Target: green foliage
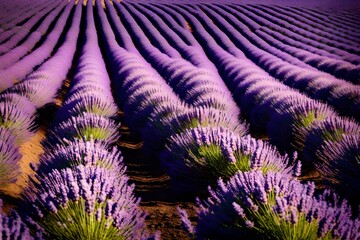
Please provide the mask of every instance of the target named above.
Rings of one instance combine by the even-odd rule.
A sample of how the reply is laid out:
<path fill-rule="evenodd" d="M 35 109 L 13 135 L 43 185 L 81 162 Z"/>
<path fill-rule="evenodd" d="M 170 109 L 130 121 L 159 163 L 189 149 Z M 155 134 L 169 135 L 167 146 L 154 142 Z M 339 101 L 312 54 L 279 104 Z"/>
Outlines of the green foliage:
<path fill-rule="evenodd" d="M 77 137 L 78 138 L 84 138 L 89 139 L 93 138 L 95 140 L 105 140 L 111 137 L 112 135 L 112 131 L 99 127 L 87 127 L 80 129 L 79 133 Z"/>
<path fill-rule="evenodd" d="M 113 227 L 113 218 L 105 218 L 105 203 L 95 203 L 95 209 L 99 209 L 101 216 L 96 216 L 96 213 L 87 213 L 84 199 L 80 198 L 80 201 L 70 201 L 55 213 L 52 212 L 45 216 L 39 223 L 45 230 L 50 238 L 58 239 L 77 240 L 105 240 L 115 239 L 120 240 L 126 239 L 120 235 L 123 230 Z"/>
<path fill-rule="evenodd" d="M 197 164 L 206 168 L 215 176 L 218 177 L 220 176 L 224 178 L 229 178 L 239 171 L 246 171 L 250 170 L 250 155 L 245 155 L 240 153 L 236 154 L 236 163 L 230 162 L 223 154 L 220 146 L 213 144 L 208 145 L 202 145 L 189 151 L 189 155 L 196 160 Z"/>

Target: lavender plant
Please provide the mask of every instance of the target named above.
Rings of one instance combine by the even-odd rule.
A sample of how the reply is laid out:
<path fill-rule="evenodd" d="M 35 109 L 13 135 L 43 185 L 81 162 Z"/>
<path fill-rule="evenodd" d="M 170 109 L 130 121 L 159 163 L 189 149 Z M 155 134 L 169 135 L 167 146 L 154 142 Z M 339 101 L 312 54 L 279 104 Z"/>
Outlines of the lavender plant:
<path fill-rule="evenodd" d="M 336 114 L 331 108 L 326 105 L 319 102 L 305 99 L 301 99 L 299 102 L 290 106 L 286 103 L 278 105 L 276 112 L 272 116 L 270 121 L 268 124 L 268 133 L 270 137 L 270 142 L 271 142 L 278 147 L 283 150 L 301 150 L 303 146 L 306 137 L 301 134 L 304 130 L 309 128 L 317 121 L 321 121 L 327 118 L 332 116 L 336 116 Z"/>
<path fill-rule="evenodd" d="M 10 104 L 15 106 L 22 111 L 30 115 L 34 115 L 36 113 L 36 109 L 33 103 L 31 102 L 25 97 L 19 94 L 13 93 L 4 93 L 0 95 L 0 102 L 2 102 Z"/>
<path fill-rule="evenodd" d="M 85 112 L 87 113 L 91 113 L 108 118 L 113 117 L 117 114 L 118 110 L 114 102 L 110 98 L 106 96 L 86 95 L 84 93 L 73 94 L 70 98 L 65 101 L 61 109 L 58 111 L 56 119 L 58 123 L 59 122 L 63 121 L 69 118 L 68 116 L 76 117 L 81 115 Z"/>
<path fill-rule="evenodd" d="M 15 145 L 19 145 L 26 141 L 33 135 L 34 125 L 34 115 L 27 113 L 28 109 L 26 107 L 23 112 L 17 105 L 7 101 L 2 101 L 4 102 L 0 102 L 0 126 L 8 130 L 15 138 Z"/>
<path fill-rule="evenodd" d="M 60 169 L 71 168 L 79 165 L 90 166 L 95 166 L 111 170 L 117 172 L 120 176 L 123 175 L 126 169 L 123 165 L 123 158 L 120 151 L 115 147 L 111 150 L 109 150 L 109 146 L 101 142 L 97 142 L 93 138 L 89 139 L 75 139 L 72 141 L 66 141 L 66 145 L 60 144 L 49 150 L 44 154 L 40 156 L 40 162 L 36 165 L 32 164 L 32 169 L 39 174 L 46 175 L 55 169 L 62 170 Z"/>
<path fill-rule="evenodd" d="M 198 211 L 197 209 L 198 218 L 196 227 L 193 227 L 187 216 L 186 212 L 180 209 L 183 224 L 191 236 L 198 239 L 208 239 L 231 238 L 235 236 L 238 238 L 253 239 L 347 239 L 358 239 L 360 235 L 360 217 L 352 218 L 351 210 L 346 201 L 339 201 L 337 195 L 327 191 L 318 196 L 313 195 L 315 187 L 313 183 L 303 184 L 283 173 L 275 173 L 270 171 L 264 175 L 261 171 L 239 172 L 226 183 L 220 178 L 216 190 L 209 189 L 210 198 L 203 200 L 197 199 Z"/>
<path fill-rule="evenodd" d="M 118 140 L 119 135 L 118 131 L 119 125 L 115 121 L 92 113 L 88 113 L 84 112 L 81 116 L 73 117 L 67 121 L 61 123 L 52 129 L 48 131 L 47 138 L 44 142 L 44 147 L 49 148 L 57 144 L 66 144 L 66 140 L 71 141 L 78 139 L 90 139 L 92 138 L 96 141 L 100 141 L 107 144 L 111 144 Z"/>
<path fill-rule="evenodd" d="M 346 197 L 357 205 L 359 201 L 358 197 L 358 193 L 360 190 L 360 135 L 344 135 L 340 141 L 334 142 L 327 140 L 321 149 L 316 152 L 316 155 L 319 160 L 315 165 L 328 186 L 335 189 L 339 193 Z"/>
<path fill-rule="evenodd" d="M 246 171 L 260 170 L 264 173 L 270 171 L 281 172 L 289 174 L 294 173 L 288 156 L 279 154 L 277 150 L 261 140 L 256 140 L 249 136 L 242 137 L 225 128 L 219 127 L 215 128 L 207 127 L 196 127 L 179 134 L 171 136 L 168 144 L 166 148 L 161 154 L 161 162 L 174 182 L 176 187 L 187 189 L 191 191 L 195 189 L 203 189 L 208 185 L 215 182 L 218 177 L 229 178 L 239 171 L 245 172 Z"/>
<path fill-rule="evenodd" d="M 192 128 L 200 126 L 203 127 L 223 127 L 228 129 L 241 136 L 242 136 L 248 133 L 248 126 L 238 120 L 237 114 L 231 115 L 213 108 L 205 108 L 201 107 L 191 108 L 181 108 L 175 109 L 171 112 L 164 113 L 164 107 L 160 105 L 154 112 L 146 125 L 141 131 L 143 139 L 145 143 L 144 148 L 155 149 L 163 149 L 168 138 L 173 135 L 178 134 Z"/>
<path fill-rule="evenodd" d="M 346 119 L 338 117 L 332 117 L 320 122 L 314 124 L 304 135 L 306 135 L 306 140 L 304 144 L 304 149 L 302 154 L 305 160 L 309 163 L 313 163 L 317 161 L 316 152 L 321 149 L 324 145 L 326 141 L 334 143 L 341 141 L 346 135 L 354 135 L 352 136 L 360 135 L 360 125 L 354 121 L 350 119 Z"/>
<path fill-rule="evenodd" d="M 44 175 L 39 173 L 23 194 L 23 207 L 27 208 L 28 216 L 27 221 L 41 229 L 48 238 L 65 239 L 140 239 L 144 231 L 144 220 L 147 214 L 140 209 L 138 205 L 140 200 L 133 195 L 134 185 L 129 186 L 127 182 L 127 177 L 123 175 L 121 177 L 114 171 L 96 167 L 86 167 L 81 164 L 70 169 L 54 170 L 50 173 Z"/>

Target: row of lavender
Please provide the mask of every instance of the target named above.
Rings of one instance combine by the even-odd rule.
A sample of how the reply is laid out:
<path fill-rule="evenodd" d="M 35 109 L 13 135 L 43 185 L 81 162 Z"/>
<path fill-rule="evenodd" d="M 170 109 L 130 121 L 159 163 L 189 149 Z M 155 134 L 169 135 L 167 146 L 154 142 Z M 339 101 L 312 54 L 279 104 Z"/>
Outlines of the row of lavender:
<path fill-rule="evenodd" d="M 117 113 L 117 107 L 113 102 L 110 87 L 110 82 L 98 45 L 92 11 L 92 5 L 88 3 L 86 18 L 85 42 L 73 82 L 62 106 L 57 113 L 54 122 L 50 128 L 43 143 L 45 153 L 41 156 L 40 163 L 32 166 L 36 174 L 27 188 L 23 193 L 23 201 L 20 207 L 22 216 L 25 221 L 36 233 L 36 239 L 44 237 L 53 237 L 57 239 L 80 239 L 84 238 L 97 239 L 119 238 L 124 239 L 140 239 L 148 238 L 149 234 L 144 230 L 144 220 L 147 214 L 138 208 L 139 200 L 133 194 L 133 185 L 128 185 L 120 152 L 115 148 L 109 148 L 118 138 L 118 126 L 113 118 Z M 59 50 L 55 56 L 45 63 L 43 69 L 32 74 L 31 83 L 22 87 L 30 92 L 35 89 L 26 87 L 40 81 L 33 76 L 41 76 L 48 71 L 55 78 L 61 81 L 60 86 L 65 76 L 54 76 L 51 66 L 60 68 L 62 74 L 68 72 L 74 55 L 82 12 L 82 4 L 77 4 L 72 22 L 72 27 L 67 34 L 69 38 Z M 11 217 L 1 216 L 2 223 L 1 238 L 22 239 L 31 239 L 29 231 L 15 212 Z M 36 93 L 41 96 L 45 95 L 51 82 L 42 80 L 42 86 Z M 68 54 L 69 58 L 59 66 L 60 53 Z M 55 83 L 55 94 L 60 83 Z M 42 103 L 38 101 L 36 105 L 40 107 Z M 74 2 L 70 2 L 69 6 L 74 6 Z"/>
<path fill-rule="evenodd" d="M 11 2 L 2 2 L 1 14 L 0 19 L 0 24 L 1 42 L 21 29 L 30 25 L 26 24 L 20 24 L 32 17 L 36 16 L 36 14 L 47 6 L 48 6 L 45 1 L 39 1 L 35 4 L 30 1 L 13 1 Z M 30 23 L 34 23 L 31 20 Z"/>
<path fill-rule="evenodd" d="M 358 99 L 360 99 L 360 90 L 359 86 L 335 77 L 313 68 L 309 65 L 290 55 L 280 56 L 279 54 L 284 55 L 285 53 L 271 46 L 253 33 L 247 30 L 243 23 L 233 16 L 225 11 L 218 8 L 216 11 L 211 8 L 203 6 L 202 8 L 205 12 L 227 36 L 232 41 L 242 50 L 247 57 L 274 77 L 291 87 L 299 90 L 314 99 L 321 100 L 334 107 L 342 115 L 353 117 L 359 121 L 360 114 L 358 114 L 360 105 Z M 204 17 L 204 13 L 200 10 L 196 11 L 186 8 L 196 16 L 200 14 L 205 21 L 207 21 L 207 25 L 211 24 L 208 17 Z M 357 81 L 360 76 L 353 76 L 352 79 Z"/>
<path fill-rule="evenodd" d="M 210 72 L 206 78 L 197 78 L 202 72 L 178 58 L 176 51 L 159 38 L 159 34 L 137 12 L 131 16 L 127 11 L 135 12 L 131 5 L 114 3 L 127 30 L 114 15 L 112 5 L 107 4 L 110 21 L 113 25 L 121 46 L 119 47 L 103 12 L 98 8 L 109 60 L 113 65 L 115 78 L 122 81 L 116 83 L 120 100 L 130 123 L 142 132 L 145 143 L 156 149 L 161 150 L 167 142 L 167 149 L 161 153 L 161 162 L 172 178 L 177 191 L 203 192 L 205 186 L 213 183 L 219 176 L 228 179 L 237 172 L 241 170 L 230 182 L 237 178 L 243 179 L 229 191 L 221 181 L 218 193 L 210 192 L 212 196 L 207 202 L 198 201 L 200 206 L 198 227 L 194 230 L 181 209 L 183 219 L 191 234 L 196 234 L 198 238 L 216 238 L 226 234 L 230 237 L 237 233 L 254 237 L 265 237 L 261 234 L 279 236 L 278 232 L 283 230 L 282 236 L 286 237 L 293 236 L 309 238 L 314 237 L 330 238 L 335 236 L 346 239 L 356 238 L 359 230 L 359 220 L 351 220 L 351 210 L 345 202 L 340 203 L 335 195 L 332 200 L 328 199 L 329 191 L 315 198 L 313 184 L 303 185 L 292 177 L 293 171 L 298 175 L 299 165 L 294 169 L 288 166 L 288 158 L 281 155 L 266 143 L 248 136 L 240 137 L 246 133 L 246 125 L 239 123 L 236 116 L 239 111 L 217 103 L 222 102 L 223 95 L 218 93 L 227 89 L 215 84 Z M 208 92 L 212 93 L 214 84 L 218 94 L 212 94 L 213 99 L 206 99 L 207 104 L 196 106 L 197 101 L 188 101 L 194 96 L 184 94 L 178 86 L 186 87 L 188 92 L 194 92 L 196 96 L 206 97 Z M 132 17 L 143 20 L 144 28 L 140 29 Z M 139 55 L 140 52 L 158 72 L 154 71 Z M 263 223 L 268 220 L 282 223 L 269 226 Z M 291 185 L 289 192 L 287 188 L 280 190 L 282 184 Z M 208 87 L 201 92 L 197 82 Z M 151 40 L 147 39 L 143 32 L 150 31 Z M 161 76 L 167 79 L 172 89 L 168 90 L 168 86 Z M 202 58 L 197 62 L 205 64 L 206 59 Z M 327 221 L 340 223 L 336 227 Z M 309 232 L 298 231 L 305 227 Z M 135 46 L 130 40 L 133 35 Z M 228 105 L 232 106 L 232 101 L 227 101 Z M 268 186 L 268 181 L 276 184 Z M 176 74 L 184 77 L 177 79 Z M 173 69 L 166 67 L 173 64 Z M 249 184 L 255 180 L 256 184 Z M 177 42 L 171 41 L 175 46 Z"/>
<path fill-rule="evenodd" d="M 37 14 L 36 17 L 44 17 L 41 15 L 46 15 L 39 26 L 28 35 L 29 29 L 23 31 L 24 35 L 18 33 L 11 37 L 2 46 L 8 48 L 0 57 L 1 61 L 0 68 L 0 90 L 2 91 L 12 86 L 23 79 L 42 63 L 51 56 L 55 48 L 65 29 L 66 21 L 69 17 L 71 9 L 71 4 L 67 4 L 67 2 L 55 2 L 54 5 L 59 5 L 54 10 L 49 12 L 54 6 L 46 8 L 42 14 Z M 56 23 L 52 29 L 50 25 L 54 23 Z M 15 46 L 20 40 L 21 44 L 15 47 Z M 11 46 L 7 45 L 12 42 Z M 33 24 L 37 23 L 35 20 Z"/>
<path fill-rule="evenodd" d="M 62 45 L 52 57 L 43 64 L 35 71 L 24 79 L 18 84 L 8 89 L 0 95 L 2 100 L 0 103 L 7 107 L 1 113 L 2 121 L 2 135 L 6 130 L 11 139 L 16 139 L 13 141 L 9 141 L 9 137 L 5 138 L 5 136 L 1 135 L 2 140 L 1 145 L 2 150 L 6 148 L 8 153 L 2 151 L 2 156 L 0 164 L 2 168 L 0 186 L 3 188 L 15 181 L 19 174 L 19 164 L 18 162 L 21 157 L 18 146 L 29 139 L 33 135 L 36 130 L 34 120 L 37 114 L 36 110 L 41 108 L 50 103 L 52 103 L 62 85 L 67 73 L 70 69 L 72 60 L 76 49 L 76 43 L 80 28 L 81 12 L 81 8 L 78 7 L 76 12 L 72 20 L 73 24 L 69 30 Z M 14 210 L 9 218 L 1 213 L 0 219 L 2 228 L 0 234 L 0 239 L 32 239 L 29 229 L 24 223 L 22 219 Z M 11 149 L 18 154 L 9 155 Z M 39 234 L 37 237 L 43 237 Z"/>

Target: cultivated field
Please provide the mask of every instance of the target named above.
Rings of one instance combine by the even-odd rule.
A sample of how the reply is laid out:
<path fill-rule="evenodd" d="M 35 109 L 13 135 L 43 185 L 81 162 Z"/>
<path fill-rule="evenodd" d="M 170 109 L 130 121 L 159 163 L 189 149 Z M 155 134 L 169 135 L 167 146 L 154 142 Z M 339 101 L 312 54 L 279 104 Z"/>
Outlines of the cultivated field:
<path fill-rule="evenodd" d="M 72 239 L 76 240 L 127 239 L 347 239 L 360 239 L 360 4 L 355 1 L 280 1 L 215 1 L 183 0 L 171 1 L 49 0 L 27 0 L 0 1 L 0 239 Z"/>

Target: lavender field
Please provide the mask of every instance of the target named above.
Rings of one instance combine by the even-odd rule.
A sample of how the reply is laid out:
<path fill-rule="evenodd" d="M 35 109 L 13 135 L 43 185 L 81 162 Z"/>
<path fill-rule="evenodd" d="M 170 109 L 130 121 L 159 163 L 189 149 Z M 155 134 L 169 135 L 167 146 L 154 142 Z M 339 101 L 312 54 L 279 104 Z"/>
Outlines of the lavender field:
<path fill-rule="evenodd" d="M 51 0 L 0 0 L 0 239 L 12 240 L 45 239 L 99 240 L 112 239 L 271 239 L 302 240 L 360 239 L 360 5 L 357 1 L 233 0 L 220 1 L 182 0 L 173 1 Z"/>

